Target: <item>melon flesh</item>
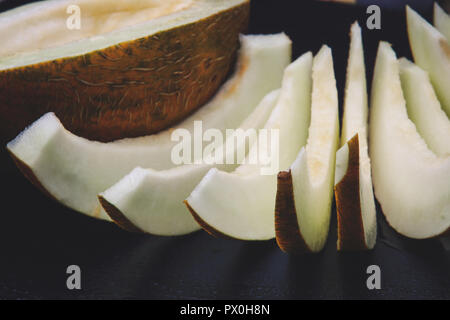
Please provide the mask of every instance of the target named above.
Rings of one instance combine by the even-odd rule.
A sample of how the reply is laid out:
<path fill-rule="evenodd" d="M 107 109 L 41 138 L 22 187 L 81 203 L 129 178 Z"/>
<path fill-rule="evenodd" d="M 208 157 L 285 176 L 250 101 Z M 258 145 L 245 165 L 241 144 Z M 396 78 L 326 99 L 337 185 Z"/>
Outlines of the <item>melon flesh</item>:
<path fill-rule="evenodd" d="M 358 24 L 354 23 L 351 28 L 351 39 L 347 70 L 346 86 L 344 100 L 344 110 L 341 143 L 342 147 L 337 151 L 336 158 L 335 186 L 336 206 L 338 221 L 338 234 L 337 249 L 343 251 L 372 249 L 376 242 L 377 227 L 376 220 L 376 211 L 372 185 L 370 161 L 368 154 L 367 134 L 368 108 L 366 78 L 363 47 L 362 43 L 361 30 Z"/>
<path fill-rule="evenodd" d="M 450 17 L 435 1 L 434 8 L 434 24 L 437 29 L 447 38 L 447 41 L 450 41 Z"/>
<path fill-rule="evenodd" d="M 331 49 L 324 46 L 315 57 L 312 70 L 312 80 L 311 120 L 307 144 L 299 152 L 289 171 L 281 172 L 278 176 L 278 182 L 275 218 L 276 237 L 279 247 L 286 252 L 319 252 L 324 246 L 328 235 L 333 195 L 333 187 L 335 167 L 335 156 L 338 145 L 339 134 L 338 99 Z"/>
<path fill-rule="evenodd" d="M 404 96 L 409 117 L 415 125 L 418 132 L 427 144 L 428 148 L 438 156 L 446 156 L 450 155 L 450 121 L 445 113 L 442 109 L 431 84 L 427 73 L 403 57 L 399 61 L 401 82 Z"/>
<path fill-rule="evenodd" d="M 262 163 L 250 164 L 248 160 L 234 171 L 230 173 L 215 169 L 211 169 L 187 198 L 185 202 L 194 217 L 206 231 L 216 236 L 222 236 L 245 240 L 266 240 L 275 237 L 274 222 L 274 213 L 276 189 L 276 174 L 262 174 Z M 312 54 L 308 52 L 301 56 L 286 69 L 278 102 L 265 126 L 266 130 L 279 129 L 279 141 L 273 141 L 279 145 L 279 168 L 286 168 L 291 164 L 300 149 L 306 141 L 310 115 L 311 78 Z M 255 150 L 255 145 L 250 151 L 251 155 Z M 273 143 L 270 139 L 269 146 Z"/>
<path fill-rule="evenodd" d="M 237 164 L 225 164 L 225 159 L 230 156 L 235 157 L 235 154 L 245 154 L 248 147 L 245 140 L 237 140 L 236 134 L 226 137 L 235 141 L 233 149 L 225 149 L 226 142 L 220 147 L 223 155 L 222 164 L 215 165 L 211 164 L 199 164 L 185 165 L 170 169 L 161 171 L 150 169 L 136 168 L 117 183 L 107 190 L 99 195 L 100 202 L 105 210 L 118 225 L 133 232 L 137 230 L 151 234 L 169 236 L 186 234 L 200 229 L 199 225 L 187 211 L 183 201 L 201 180 L 208 170 L 215 166 L 223 170 L 230 171 L 236 168 Z M 238 127 L 245 132 L 250 129 L 258 130 L 263 127 L 276 103 L 279 95 L 279 89 L 267 95 L 248 118 Z"/>
<path fill-rule="evenodd" d="M 371 102 L 370 117 L 370 133 L 369 148 L 372 165 L 372 172 L 375 194 L 390 225 L 399 233 L 410 238 L 422 239 L 437 236 L 445 232 L 450 226 L 450 156 L 439 157 L 430 150 L 417 131 L 416 127 L 408 117 L 405 101 L 402 90 L 399 72 L 399 63 L 394 52 L 388 43 L 380 42 L 374 73 Z"/>
<path fill-rule="evenodd" d="M 101 1 L 81 0 L 51 0 L 43 2 L 37 2 L 19 7 L 0 14 L 0 37 L 7 45 L 0 47 L 0 69 L 13 68 L 66 57 L 87 53 L 108 47 L 118 43 L 129 41 L 198 21 L 218 12 L 223 11 L 243 3 L 243 0 L 167 0 L 163 1 L 153 0 L 131 0 L 125 1 L 105 0 Z M 69 7 L 74 5 L 80 7 L 81 21 L 81 28 L 77 30 L 71 30 L 65 26 L 70 14 L 66 12 Z"/>
<path fill-rule="evenodd" d="M 171 151 L 176 142 L 170 140 L 172 129 L 153 135 L 140 138 L 126 139 L 110 143 L 101 143 L 84 139 L 68 132 L 53 114 L 49 113 L 37 121 L 14 140 L 8 144 L 8 149 L 20 167 L 31 172 L 42 188 L 59 201 L 74 210 L 96 217 L 107 218 L 101 210 L 96 196 L 111 186 L 136 167 L 140 166 L 159 170 L 175 167 L 171 160 Z M 202 121 L 204 129 L 215 128 L 224 132 L 226 128 L 237 128 L 240 124 L 253 110 L 266 94 L 280 86 L 284 68 L 290 63 L 291 41 L 283 34 L 263 36 L 241 36 L 242 47 L 240 53 L 237 71 L 210 102 L 174 128 L 183 128 L 192 133 L 196 119 Z"/>
<path fill-rule="evenodd" d="M 450 46 L 448 41 L 443 35 L 411 8 L 407 7 L 407 21 L 409 40 L 415 63 L 424 70 L 428 72 L 437 96 L 441 103 L 442 107 L 450 118 Z"/>

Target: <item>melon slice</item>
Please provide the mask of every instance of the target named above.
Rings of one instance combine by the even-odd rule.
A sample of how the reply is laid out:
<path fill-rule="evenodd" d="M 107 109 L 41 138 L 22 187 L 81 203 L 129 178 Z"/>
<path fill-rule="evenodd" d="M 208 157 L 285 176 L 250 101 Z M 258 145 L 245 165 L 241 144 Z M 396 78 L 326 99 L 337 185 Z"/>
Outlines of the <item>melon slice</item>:
<path fill-rule="evenodd" d="M 425 141 L 430 150 L 439 156 L 450 155 L 450 121 L 445 113 L 442 109 L 431 84 L 427 73 L 407 59 L 403 58 L 399 60 L 401 82 L 407 109 L 408 115 L 415 125 L 418 132 Z"/>
<path fill-rule="evenodd" d="M 415 63 L 420 67 L 429 73 L 430 79 L 437 95 L 446 114 L 450 117 L 450 46 L 448 41 L 443 35 L 411 8 L 407 7 L 407 20 L 409 40 Z"/>
<path fill-rule="evenodd" d="M 230 173 L 219 170 L 215 168 L 210 170 L 187 198 L 185 202 L 192 215 L 203 228 L 212 235 L 247 240 L 264 240 L 271 239 L 275 236 L 274 223 L 274 215 L 276 188 L 276 175 L 278 167 L 286 168 L 291 164 L 301 147 L 305 144 L 310 117 L 311 77 L 312 54 L 308 52 L 301 56 L 286 69 L 279 100 L 264 128 L 269 132 L 273 129 L 278 129 L 279 134 L 278 138 L 268 134 L 268 146 L 261 144 L 261 140 L 250 150 L 249 155 L 259 153 L 275 152 L 278 144 L 278 166 L 271 172 L 264 171 L 265 165 L 261 162 L 250 164 L 250 157 L 234 171 Z"/>
<path fill-rule="evenodd" d="M 129 0 L 125 1 L 107 0 L 98 1 L 84 0 L 51 0 L 33 3 L 0 14 L 0 38 L 3 42 L 0 51 L 0 142 L 6 141 L 14 137 L 27 125 L 47 112 L 53 111 L 69 130 L 86 138 L 102 141 L 112 141 L 120 138 L 142 136 L 159 131 L 183 119 L 213 96 L 230 70 L 238 47 L 238 34 L 246 30 L 249 14 L 249 0 Z M 81 25 L 79 30 L 68 28 L 77 11 L 79 7 Z"/>
<path fill-rule="evenodd" d="M 27 176 L 58 201 L 75 210 L 92 216 L 105 218 L 100 209 L 97 195 L 111 186 L 136 167 L 141 166 L 159 170 L 175 167 L 171 160 L 171 151 L 176 142 L 171 140 L 171 129 L 151 136 L 122 140 L 110 143 L 101 143 L 87 140 L 74 135 L 65 129 L 54 114 L 49 113 L 41 118 L 8 145 L 8 149 L 18 165 Z M 289 64 L 291 41 L 283 34 L 263 36 L 242 36 L 242 46 L 237 70 L 235 74 L 211 101 L 175 128 L 184 128 L 193 133 L 195 120 L 202 121 L 204 129 L 215 128 L 223 132 L 228 128 L 237 128 L 240 124 L 252 111 L 266 94 L 280 86 L 284 68 Z"/>
<path fill-rule="evenodd" d="M 279 173 L 276 200 L 275 219 L 276 239 L 279 246 L 283 251 L 291 253 L 319 252 L 324 246 L 328 235 L 332 204 L 335 167 L 335 158 L 339 137 L 338 97 L 333 67 L 333 61 L 331 51 L 328 47 L 324 47 L 315 57 L 312 72 L 313 82 L 312 93 L 311 120 L 307 144 L 299 153 L 289 170 Z"/>
<path fill-rule="evenodd" d="M 375 194 L 390 225 L 399 233 L 410 238 L 422 239 L 438 236 L 450 228 L 450 156 L 437 156 L 428 147 L 417 131 L 416 127 L 408 117 L 406 106 L 402 90 L 399 72 L 399 63 L 394 52 L 388 43 L 380 42 L 374 73 L 371 102 L 370 117 L 370 131 L 369 148 L 372 165 L 372 172 Z"/>
<path fill-rule="evenodd" d="M 201 180 L 208 170 L 215 166 L 223 170 L 230 171 L 236 168 L 237 164 L 226 164 L 226 159 L 230 157 L 235 158 L 240 154 L 245 156 L 246 150 L 246 140 L 237 138 L 241 133 L 245 133 L 249 130 L 257 130 L 263 127 L 276 103 L 279 95 L 279 89 L 267 95 L 253 112 L 235 132 L 227 137 L 227 141 L 233 141 L 233 148 L 226 148 L 230 143 L 225 142 L 222 146 L 218 146 L 208 155 L 204 154 L 204 161 L 208 156 L 215 157 L 216 151 L 222 154 L 219 164 L 199 164 L 185 165 L 170 169 L 161 171 L 150 169 L 137 168 L 99 196 L 102 206 L 111 218 L 121 227 L 130 231 L 139 231 L 157 235 L 171 236 L 186 234 L 200 229 L 199 225 L 187 211 L 183 201 Z"/>
<path fill-rule="evenodd" d="M 434 8 L 434 24 L 437 29 L 447 38 L 447 41 L 450 41 L 450 17 L 435 1 Z"/>
<path fill-rule="evenodd" d="M 342 147 L 337 151 L 336 159 L 335 185 L 334 190 L 336 201 L 336 206 L 338 230 L 337 250 L 342 251 L 355 251 L 372 249 L 376 242 L 377 227 L 376 220 L 376 210 L 372 186 L 370 160 L 368 156 L 367 131 L 368 109 L 365 66 L 361 30 L 358 24 L 354 23 L 351 28 L 351 36 L 344 101 L 344 109 L 341 140 Z"/>

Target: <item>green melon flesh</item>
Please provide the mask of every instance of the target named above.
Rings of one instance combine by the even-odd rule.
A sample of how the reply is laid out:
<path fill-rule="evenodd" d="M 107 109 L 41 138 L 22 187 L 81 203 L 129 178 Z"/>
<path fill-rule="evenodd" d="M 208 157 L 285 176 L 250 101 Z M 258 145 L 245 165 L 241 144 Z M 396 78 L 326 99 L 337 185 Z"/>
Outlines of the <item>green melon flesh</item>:
<path fill-rule="evenodd" d="M 223 153 L 222 164 L 189 164 L 166 170 L 161 171 L 150 169 L 137 168 L 110 188 L 99 195 L 100 201 L 104 209 L 119 226 L 132 231 L 138 230 L 151 234 L 169 236 L 186 234 L 201 229 L 199 225 L 189 213 L 183 203 L 184 200 L 212 167 L 216 167 L 226 171 L 232 171 L 238 164 L 226 164 L 225 159 L 230 156 L 234 157 L 238 154 L 246 154 L 248 147 L 245 141 L 236 139 L 237 133 L 225 138 L 235 141 L 233 149 L 225 149 L 226 141 L 219 147 Z M 279 95 L 278 90 L 267 95 L 244 122 L 238 128 L 244 132 L 250 129 L 258 130 L 263 127 L 276 103 Z"/>
<path fill-rule="evenodd" d="M 434 6 L 434 24 L 437 29 L 446 37 L 449 42 L 450 40 L 450 16 L 437 4 L 439 3 L 435 3 Z"/>
<path fill-rule="evenodd" d="M 417 13 L 409 7 L 407 7 L 407 21 L 409 40 L 415 63 L 424 70 L 428 72 L 431 81 L 435 90 L 436 94 L 440 101 L 443 109 L 450 118 L 450 46 L 448 40 L 437 30 Z"/>
<path fill-rule="evenodd" d="M 152 0 L 128 0 L 124 2 L 112 0 L 95 1 L 87 0 L 50 0 L 43 2 L 36 2 L 13 9 L 0 14 L 0 37 L 7 45 L 0 47 L 0 70 L 28 65 L 51 60 L 84 54 L 120 43 L 136 39 L 198 21 L 219 12 L 245 2 L 241 0 L 166 0 L 162 1 Z M 81 28 L 77 30 L 71 30 L 66 27 L 66 22 L 70 15 L 66 9 L 74 5 L 79 6 L 81 15 Z"/>
<path fill-rule="evenodd" d="M 194 217 L 206 231 L 216 236 L 222 236 L 246 240 L 265 240 L 274 238 L 275 234 L 274 225 L 274 215 L 276 188 L 276 174 L 262 174 L 262 164 L 251 164 L 247 161 L 231 173 L 215 169 L 211 169 L 186 199 L 186 204 Z M 266 130 L 279 129 L 279 140 L 274 142 L 279 144 L 279 168 L 286 168 L 291 164 L 301 147 L 305 144 L 310 116 L 311 78 L 312 53 L 305 53 L 286 69 L 278 102 L 265 126 Z M 249 151 L 251 155 L 258 150 L 256 146 Z"/>
<path fill-rule="evenodd" d="M 377 230 L 376 217 L 376 211 L 372 186 L 370 159 L 368 155 L 367 129 L 368 113 L 368 108 L 364 54 L 360 26 L 355 22 L 351 28 L 351 38 L 347 70 L 347 74 L 344 104 L 343 125 L 341 139 L 341 146 L 336 155 L 335 191 L 338 220 L 338 235 L 337 248 L 342 251 L 371 249 L 375 246 Z M 350 161 L 353 152 L 358 155 L 356 161 Z M 357 142 L 354 144 L 349 141 L 357 135 Z"/>
<path fill-rule="evenodd" d="M 431 151 L 417 131 L 416 127 L 408 117 L 406 105 L 401 86 L 399 63 L 394 52 L 388 43 L 380 42 L 374 73 L 371 102 L 369 127 L 370 131 L 369 148 L 372 165 L 372 175 L 375 193 L 388 222 L 396 231 L 405 236 L 412 238 L 421 239 L 435 237 L 447 231 L 450 226 L 450 156 L 443 156 L 439 157 Z"/>
<path fill-rule="evenodd" d="M 334 73 L 332 53 L 330 48 L 324 46 L 315 57 L 312 70 L 312 76 L 311 123 L 309 127 L 307 144 L 300 151 L 290 167 L 290 170 L 279 174 L 278 181 L 275 216 L 276 237 L 278 245 L 283 251 L 295 253 L 304 252 L 318 252 L 324 247 L 328 235 L 333 195 L 333 187 L 335 167 L 335 157 L 339 139 L 338 97 Z"/>
<path fill-rule="evenodd" d="M 408 115 L 415 125 L 417 130 L 426 143 L 430 150 L 439 156 L 450 155 L 450 121 L 445 113 L 442 109 L 431 84 L 427 73 L 403 57 L 399 61 L 401 82 L 404 96 L 406 101 Z"/>

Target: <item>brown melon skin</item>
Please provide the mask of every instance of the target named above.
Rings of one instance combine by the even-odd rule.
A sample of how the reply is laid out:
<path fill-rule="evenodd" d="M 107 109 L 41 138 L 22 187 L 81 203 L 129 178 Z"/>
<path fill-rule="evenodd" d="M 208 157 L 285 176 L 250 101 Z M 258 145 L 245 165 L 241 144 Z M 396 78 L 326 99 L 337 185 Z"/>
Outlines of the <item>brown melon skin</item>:
<path fill-rule="evenodd" d="M 219 231 L 208 224 L 203 220 L 189 204 L 185 199 L 184 203 L 196 222 L 200 225 L 200 227 L 204 230 L 209 234 L 217 238 L 230 239 L 236 239 L 234 238 L 229 236 Z"/>
<path fill-rule="evenodd" d="M 278 245 L 281 250 L 287 253 L 303 254 L 312 252 L 304 240 L 299 228 L 293 190 L 292 177 L 291 170 L 287 171 L 283 171 L 278 174 L 277 181 L 277 189 L 275 209 L 275 226 L 276 240 Z"/>
<path fill-rule="evenodd" d="M 250 5 L 249 1 L 199 21 L 155 34 L 151 36 L 119 44 L 83 55 L 71 57 L 0 71 L 0 139 L 2 143 L 7 142 L 46 112 L 53 111 L 68 130 L 82 137 L 105 142 L 127 137 L 136 137 L 154 133 L 174 125 L 209 100 L 225 79 L 235 59 L 235 54 L 239 44 L 238 35 L 246 30 L 248 22 Z"/>
<path fill-rule="evenodd" d="M 105 211 L 115 224 L 121 228 L 127 231 L 137 233 L 144 233 L 144 231 L 139 228 L 132 223 L 120 210 L 101 196 L 98 196 L 99 201 L 101 205 Z"/>
<path fill-rule="evenodd" d="M 338 238 L 337 247 L 338 251 L 361 251 L 368 250 L 365 240 L 365 236 L 361 210 L 359 174 L 359 137 L 357 133 L 353 138 L 348 141 L 349 155 L 347 171 L 341 181 L 336 185 L 334 189 L 336 204 L 338 231 Z"/>

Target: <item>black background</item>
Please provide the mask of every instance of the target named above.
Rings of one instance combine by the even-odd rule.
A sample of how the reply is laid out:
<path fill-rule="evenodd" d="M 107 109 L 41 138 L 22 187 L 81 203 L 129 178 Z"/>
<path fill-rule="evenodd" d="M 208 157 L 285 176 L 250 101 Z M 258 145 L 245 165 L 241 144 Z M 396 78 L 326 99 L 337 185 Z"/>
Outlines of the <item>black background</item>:
<path fill-rule="evenodd" d="M 328 243 L 323 252 L 315 255 L 290 256 L 281 252 L 274 241 L 256 242 L 216 239 L 202 231 L 183 237 L 159 237 L 128 233 L 111 224 L 89 218 L 65 208 L 40 193 L 22 176 L 5 153 L 2 146 L 0 173 L 1 216 L 0 227 L 0 299 L 45 299 L 54 298 L 99 299 L 312 299 L 320 298 L 337 299 L 450 299 L 450 253 L 445 249 L 444 241 L 438 239 L 418 241 L 403 238 L 390 229 L 379 211 L 379 236 L 375 251 L 361 253 L 336 253 L 336 222 L 334 211 Z M 333 49 L 335 68 L 341 100 L 345 76 L 349 27 L 357 19 L 362 27 L 369 83 L 379 39 L 391 42 L 398 56 L 411 57 L 406 34 L 404 8 L 382 8 L 382 30 L 369 31 L 366 27 L 366 7 L 292 0 L 253 0 L 249 33 L 265 33 L 286 32 L 294 42 L 294 58 L 309 50 L 316 52 L 324 42 Z M 66 287 L 66 267 L 72 264 L 80 265 L 82 272 L 82 291 L 69 291 Z M 366 286 L 366 269 L 371 263 L 381 267 L 382 289 L 369 291 Z M 429 19 L 432 11 L 431 1 L 415 1 L 413 6 Z M 0 10 L 4 10 L 24 1 L 2 1 Z"/>

